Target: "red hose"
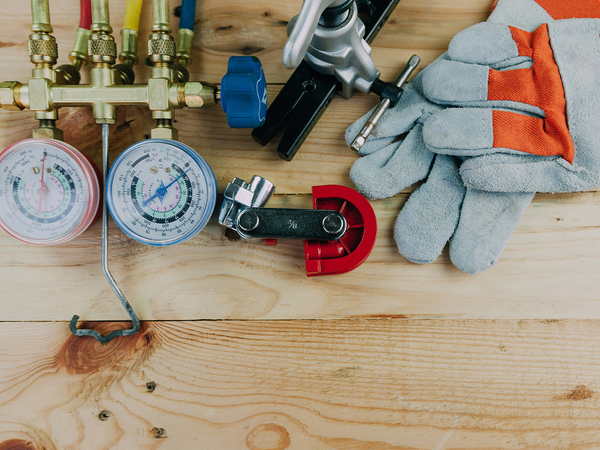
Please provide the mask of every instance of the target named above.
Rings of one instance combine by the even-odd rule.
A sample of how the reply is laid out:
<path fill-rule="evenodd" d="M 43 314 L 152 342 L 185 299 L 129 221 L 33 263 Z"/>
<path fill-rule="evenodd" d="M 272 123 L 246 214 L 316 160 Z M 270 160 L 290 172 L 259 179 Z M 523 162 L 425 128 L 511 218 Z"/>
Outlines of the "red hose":
<path fill-rule="evenodd" d="M 92 23 L 91 4 L 91 0 L 80 0 L 80 19 L 79 28 L 90 29 Z"/>

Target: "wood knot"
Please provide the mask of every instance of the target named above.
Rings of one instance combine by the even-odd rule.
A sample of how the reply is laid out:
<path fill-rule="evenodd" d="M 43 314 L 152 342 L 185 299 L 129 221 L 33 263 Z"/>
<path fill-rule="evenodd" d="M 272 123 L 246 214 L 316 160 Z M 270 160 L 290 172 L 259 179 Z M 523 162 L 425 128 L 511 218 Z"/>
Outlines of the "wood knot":
<path fill-rule="evenodd" d="M 166 429 L 157 427 L 154 427 L 151 431 L 154 437 L 154 438 L 159 439 L 168 438 Z"/>
<path fill-rule="evenodd" d="M 239 234 L 236 231 L 229 228 L 226 228 L 224 234 L 225 238 L 230 241 L 239 241 L 241 238 Z"/>
<path fill-rule="evenodd" d="M 104 421 L 109 420 L 107 419 L 111 416 L 111 412 L 107 410 L 102 410 L 98 415 L 99 420 Z"/>
<path fill-rule="evenodd" d="M 289 434 L 286 428 L 273 423 L 266 424 L 262 424 L 257 426 L 247 435 L 245 443 L 250 450 L 283 450 L 290 446 L 291 442 Z"/>
<path fill-rule="evenodd" d="M 87 374 L 107 369 L 119 364 L 126 358 L 139 358 L 138 365 L 146 360 L 153 345 L 153 333 L 147 324 L 142 323 L 140 331 L 132 336 L 119 336 L 106 343 L 101 343 L 91 336 L 81 337 L 71 335 L 64 343 L 59 355 L 59 361 L 66 367 L 68 374 Z M 117 329 L 125 329 L 132 325 L 128 322 L 85 322 L 78 325 L 82 328 L 94 329 L 105 335 Z"/>
<path fill-rule="evenodd" d="M 577 385 L 573 391 L 565 395 L 559 396 L 554 397 L 554 399 L 559 400 L 575 400 L 573 401 L 581 400 L 585 400 L 593 397 L 594 391 L 590 389 L 583 385 Z"/>
<path fill-rule="evenodd" d="M 253 55 L 259 53 L 265 49 L 264 47 L 256 46 L 246 46 L 241 49 L 241 53 L 248 56 Z"/>
<path fill-rule="evenodd" d="M 39 448 L 36 444 L 31 441 L 28 441 L 20 439 L 11 439 L 0 443 L 0 450 L 35 450 Z"/>
<path fill-rule="evenodd" d="M 151 381 L 147 383 L 146 384 L 147 392 L 151 393 L 155 390 L 157 386 L 155 382 Z"/>

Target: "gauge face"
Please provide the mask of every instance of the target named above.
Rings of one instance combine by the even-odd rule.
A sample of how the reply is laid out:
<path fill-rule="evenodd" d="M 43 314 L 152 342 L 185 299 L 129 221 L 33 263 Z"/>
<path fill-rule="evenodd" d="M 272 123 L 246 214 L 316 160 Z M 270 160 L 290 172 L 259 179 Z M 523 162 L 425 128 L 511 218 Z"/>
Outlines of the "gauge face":
<path fill-rule="evenodd" d="M 32 244 L 49 245 L 68 241 L 83 232 L 93 221 L 98 210 L 100 195 L 98 177 L 90 161 L 74 148 L 62 142 L 48 139 L 29 139 L 15 143 L 0 154 L 0 225 L 10 234 L 19 239 Z"/>
<path fill-rule="evenodd" d="M 215 207 L 217 189 L 214 174 L 206 162 L 190 147 L 180 142 L 157 139 L 152 139 L 137 143 L 123 152 L 114 163 L 109 174 L 107 184 L 107 203 L 112 216 L 121 229 L 132 238 L 147 244 L 160 246 L 176 244 L 191 238 L 206 225 Z"/>

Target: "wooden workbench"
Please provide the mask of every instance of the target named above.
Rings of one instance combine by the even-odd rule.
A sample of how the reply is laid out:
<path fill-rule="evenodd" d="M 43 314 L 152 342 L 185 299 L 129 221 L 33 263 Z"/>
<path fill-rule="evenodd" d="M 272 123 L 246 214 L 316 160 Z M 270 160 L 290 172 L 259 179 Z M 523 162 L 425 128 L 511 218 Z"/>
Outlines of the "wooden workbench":
<path fill-rule="evenodd" d="M 33 247 L 0 234 L 0 449 L 137 449 L 172 448 L 276 450 L 291 449 L 600 449 L 600 370 L 600 306 L 600 209 L 596 192 L 536 196 L 495 268 L 471 277 L 452 267 L 447 252 L 427 267 L 409 263 L 398 254 L 392 236 L 394 220 L 412 188 L 392 198 L 373 202 L 379 228 L 375 247 L 368 261 L 350 274 L 310 278 L 305 277 L 302 243 L 282 242 L 274 248 L 233 239 L 213 218 L 203 232 L 187 243 L 169 248 L 151 248 L 132 241 L 110 222 L 110 268 L 143 323 L 141 333 L 104 344 L 70 335 L 68 321 L 74 313 L 89 321 L 122 321 L 127 317 L 103 277 L 100 265 L 100 222 L 69 243 L 53 247 Z M 352 185 L 347 172 L 356 158 L 343 142 L 344 129 L 374 106 L 377 98 L 358 94 L 350 100 L 336 98 L 292 162 L 282 161 L 276 154 L 277 139 L 263 149 L 251 139 L 249 130 L 229 130 L 221 108 L 176 112 L 180 140 L 195 148 L 214 169 L 220 193 L 233 176 L 248 180 L 257 173 L 278 186 L 270 206 L 311 208 L 310 186 L 321 184 Z M 198 7 L 191 79 L 219 83 L 230 55 L 254 55 L 262 59 L 272 100 L 291 73 L 280 63 L 287 21 L 300 10 L 302 0 L 201 0 Z M 424 66 L 443 52 L 453 34 L 488 17 L 491 0 L 402 0 L 374 43 L 372 52 L 383 79 L 394 79 L 412 53 L 420 54 Z M 28 5 L 3 0 L 0 18 L 0 80 L 28 80 L 31 68 L 26 48 L 30 22 Z M 67 141 L 100 163 L 100 130 L 87 109 L 63 109 L 59 123 Z M 147 137 L 152 122 L 149 112 L 141 108 L 121 109 L 111 135 L 111 160 L 131 144 Z M 51 1 L 52 22 L 64 64 L 72 44 L 79 14 L 77 0 Z M 36 125 L 32 112 L 0 112 L 0 148 L 27 137 Z M 112 24 L 119 44 L 125 0 L 110 2 Z M 151 22 L 151 3 L 147 0 L 142 13 L 139 48 L 143 51 Z M 128 324 L 97 322 L 91 325 L 105 332 Z M 145 82 L 149 70 L 143 63 L 136 68 L 137 82 Z M 85 67 L 82 84 L 90 79 Z"/>

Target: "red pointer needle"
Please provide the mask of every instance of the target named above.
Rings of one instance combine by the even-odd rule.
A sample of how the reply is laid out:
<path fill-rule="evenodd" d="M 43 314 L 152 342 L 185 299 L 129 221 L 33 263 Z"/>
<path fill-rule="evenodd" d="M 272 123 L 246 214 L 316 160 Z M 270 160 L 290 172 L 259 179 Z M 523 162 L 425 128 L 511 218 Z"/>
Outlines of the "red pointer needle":
<path fill-rule="evenodd" d="M 49 190 L 47 186 L 44 181 L 45 163 L 46 152 L 44 150 L 42 162 L 41 179 L 40 187 L 37 191 L 37 193 L 39 197 L 39 203 L 37 213 L 39 216 L 41 213 L 43 200 L 44 200 L 49 192 Z"/>

